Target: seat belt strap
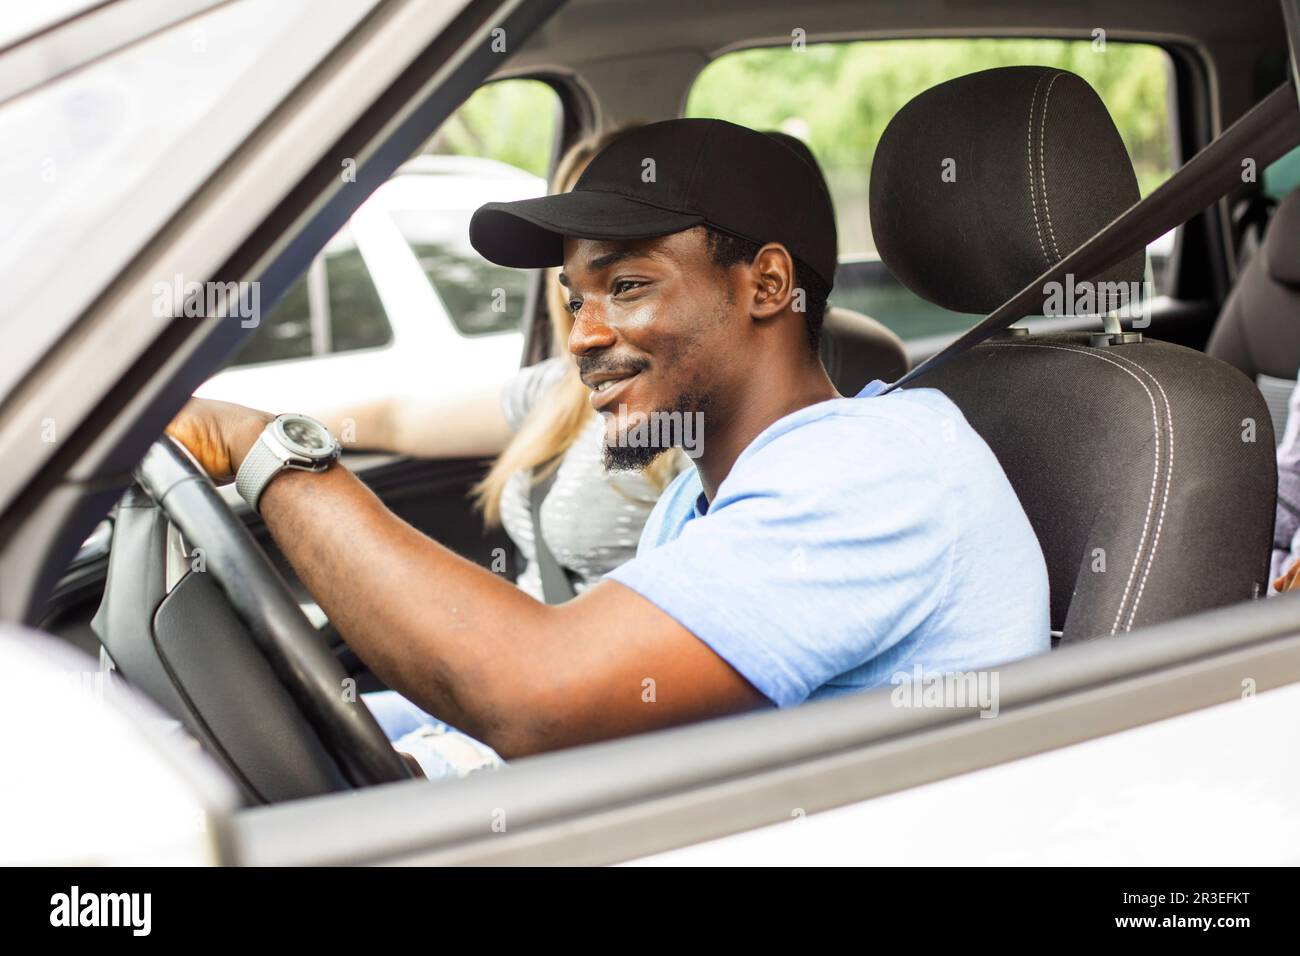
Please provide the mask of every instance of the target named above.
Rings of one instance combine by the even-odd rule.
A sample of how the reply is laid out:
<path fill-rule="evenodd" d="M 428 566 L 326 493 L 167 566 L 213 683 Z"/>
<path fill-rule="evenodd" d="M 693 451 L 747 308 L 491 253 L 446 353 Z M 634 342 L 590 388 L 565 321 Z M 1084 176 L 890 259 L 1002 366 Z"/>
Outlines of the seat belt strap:
<path fill-rule="evenodd" d="M 558 474 L 558 466 L 552 469 L 547 476 L 539 481 L 535 480 L 538 472 L 547 466 L 549 462 L 533 469 L 531 473 L 530 501 L 535 559 L 538 565 L 545 602 L 550 605 L 563 603 L 573 598 L 576 592 L 568 573 L 559 563 L 548 546 L 542 531 L 541 507 Z"/>
<path fill-rule="evenodd" d="M 1251 159 L 1260 170 L 1300 144 L 1300 116 L 1296 92 L 1289 81 L 1274 91 L 1175 172 L 1164 184 L 1135 204 L 1046 271 L 975 326 L 884 389 L 884 394 L 939 366 L 1042 307 L 1043 289 L 1051 282 L 1064 283 L 1066 276 L 1087 277 L 1096 275 L 1137 252 L 1221 198 L 1241 181 L 1244 160 Z"/>

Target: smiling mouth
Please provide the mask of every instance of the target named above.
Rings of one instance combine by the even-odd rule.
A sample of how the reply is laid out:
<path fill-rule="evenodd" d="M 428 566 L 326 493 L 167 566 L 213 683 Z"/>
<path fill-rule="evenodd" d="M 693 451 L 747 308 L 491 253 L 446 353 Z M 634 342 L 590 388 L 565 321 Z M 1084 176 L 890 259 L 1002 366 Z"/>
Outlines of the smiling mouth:
<path fill-rule="evenodd" d="M 598 411 L 612 403 L 624 389 L 629 382 L 636 378 L 639 372 L 630 373 L 616 376 L 605 377 L 591 386 L 590 401 L 592 407 Z"/>

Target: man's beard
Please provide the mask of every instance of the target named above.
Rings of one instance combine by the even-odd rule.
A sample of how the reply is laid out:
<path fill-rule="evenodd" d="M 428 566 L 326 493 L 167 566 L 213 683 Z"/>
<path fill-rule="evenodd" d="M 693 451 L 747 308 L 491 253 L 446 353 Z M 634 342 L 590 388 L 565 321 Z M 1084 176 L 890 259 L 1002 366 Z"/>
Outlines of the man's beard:
<path fill-rule="evenodd" d="M 670 440 L 681 435 L 676 428 L 653 428 L 646 426 L 644 430 L 646 437 L 650 440 L 633 444 L 624 440 L 627 435 L 619 435 L 616 444 L 605 442 L 603 450 L 604 465 L 607 471 L 640 471 L 650 465 L 660 454 L 676 446 L 677 442 Z M 661 421 L 665 422 L 675 417 L 680 421 L 688 415 L 697 416 L 696 421 L 702 422 L 708 418 L 708 413 L 714 403 L 712 394 L 701 390 L 692 389 L 681 393 L 671 405 L 652 412 L 647 421 L 653 421 L 656 416 L 662 416 Z"/>

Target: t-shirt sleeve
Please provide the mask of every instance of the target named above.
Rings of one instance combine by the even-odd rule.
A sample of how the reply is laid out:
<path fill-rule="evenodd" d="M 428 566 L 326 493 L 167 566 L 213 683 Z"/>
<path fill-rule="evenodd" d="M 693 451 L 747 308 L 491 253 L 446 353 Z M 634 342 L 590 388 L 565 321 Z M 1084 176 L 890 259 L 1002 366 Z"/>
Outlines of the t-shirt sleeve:
<path fill-rule="evenodd" d="M 868 455 L 860 435 L 846 435 L 843 443 L 804 442 L 797 431 L 767 446 L 725 480 L 707 516 L 688 522 L 678 537 L 643 552 L 607 576 L 641 594 L 686 627 L 779 707 L 799 704 L 821 685 L 887 653 L 941 606 L 948 587 L 956 533 L 951 503 L 936 482 L 931 450 L 899 428 L 876 429 Z M 799 462 L 818 461 L 815 475 Z"/>
<path fill-rule="evenodd" d="M 562 379 L 570 360 L 560 357 L 552 357 L 533 365 L 521 368 L 503 389 L 501 399 L 502 410 L 511 430 L 518 431 L 527 415 L 545 393 Z"/>

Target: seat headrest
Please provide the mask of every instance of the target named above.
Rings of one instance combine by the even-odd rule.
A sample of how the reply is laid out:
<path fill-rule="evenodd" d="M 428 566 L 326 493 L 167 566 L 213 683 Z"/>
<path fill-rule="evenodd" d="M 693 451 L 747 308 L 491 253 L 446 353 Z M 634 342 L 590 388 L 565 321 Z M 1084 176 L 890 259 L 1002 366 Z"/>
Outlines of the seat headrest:
<path fill-rule="evenodd" d="M 959 312 L 988 314 L 1140 199 L 1135 173 L 1117 129 L 1097 93 L 1079 76 L 1052 67 L 1004 67 L 967 75 L 936 86 L 910 100 L 889 122 L 876 149 L 870 180 L 870 217 L 876 248 L 889 270 L 912 291 L 943 308 Z M 1140 252 L 1098 276 L 1075 276 L 1074 281 L 1138 283 L 1143 277 L 1145 258 Z"/>
<path fill-rule="evenodd" d="M 1300 189 L 1296 189 L 1286 196 L 1277 207 L 1269 223 L 1264 240 L 1267 270 L 1274 280 L 1289 286 L 1300 287 L 1300 254 L 1296 253 L 1300 245 Z"/>

